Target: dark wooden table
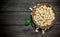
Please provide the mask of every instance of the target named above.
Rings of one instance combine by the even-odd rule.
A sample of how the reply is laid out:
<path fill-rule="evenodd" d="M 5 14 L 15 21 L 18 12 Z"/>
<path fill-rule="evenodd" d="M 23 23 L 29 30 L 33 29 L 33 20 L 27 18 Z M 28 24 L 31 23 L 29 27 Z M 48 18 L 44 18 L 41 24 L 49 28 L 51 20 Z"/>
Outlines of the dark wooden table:
<path fill-rule="evenodd" d="M 38 33 L 34 32 L 33 27 L 32 29 L 31 25 L 27 26 L 24 26 L 24 21 L 30 18 L 30 16 L 31 10 L 30 12 L 29 7 L 33 7 L 34 6 L 38 3 L 43 3 L 43 0 L 0 0 L 0 34 L 1 36 L 0 37 L 60 37 L 60 0 L 46 0 L 45 4 L 46 3 L 48 3 L 55 7 L 56 12 L 57 16 L 56 21 L 54 26 L 43 35 L 42 36 L 41 31 Z"/>

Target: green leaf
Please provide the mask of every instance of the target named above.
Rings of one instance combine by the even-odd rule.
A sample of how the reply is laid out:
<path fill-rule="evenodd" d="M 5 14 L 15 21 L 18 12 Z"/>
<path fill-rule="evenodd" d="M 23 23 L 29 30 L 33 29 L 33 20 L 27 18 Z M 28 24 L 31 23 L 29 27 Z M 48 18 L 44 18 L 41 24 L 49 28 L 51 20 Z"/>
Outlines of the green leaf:
<path fill-rule="evenodd" d="M 35 23 L 34 25 L 33 21 L 31 25 L 34 30 L 35 30 Z"/>
<path fill-rule="evenodd" d="M 32 27 L 35 27 L 34 23 L 32 23 Z"/>
<path fill-rule="evenodd" d="M 25 21 L 25 26 L 28 26 L 30 24 L 31 20 L 32 19 L 29 19 Z"/>

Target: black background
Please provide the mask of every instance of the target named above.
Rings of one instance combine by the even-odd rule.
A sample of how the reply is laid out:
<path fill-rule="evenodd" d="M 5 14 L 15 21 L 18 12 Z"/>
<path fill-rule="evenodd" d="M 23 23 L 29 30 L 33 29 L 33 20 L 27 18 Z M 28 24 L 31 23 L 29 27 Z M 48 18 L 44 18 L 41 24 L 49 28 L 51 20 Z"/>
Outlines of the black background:
<path fill-rule="evenodd" d="M 41 31 L 38 33 L 36 33 L 34 32 L 32 27 L 30 26 L 32 25 L 26 26 L 24 26 L 24 21 L 30 18 L 30 16 L 31 10 L 30 12 L 29 7 L 32 7 L 39 3 L 43 3 L 43 0 L 0 0 L 0 33 L 1 37 L 60 37 L 60 0 L 46 0 L 45 4 L 46 3 L 51 4 L 53 7 L 54 5 L 54 7 L 56 11 L 57 18 L 56 19 L 55 25 L 43 35 L 42 36 Z"/>

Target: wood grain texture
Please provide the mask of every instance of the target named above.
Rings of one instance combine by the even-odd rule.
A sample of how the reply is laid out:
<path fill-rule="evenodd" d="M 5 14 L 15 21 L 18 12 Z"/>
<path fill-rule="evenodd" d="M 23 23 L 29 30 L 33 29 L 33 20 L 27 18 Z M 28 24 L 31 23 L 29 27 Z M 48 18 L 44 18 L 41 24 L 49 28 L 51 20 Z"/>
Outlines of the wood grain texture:
<path fill-rule="evenodd" d="M 6 25 L 15 24 L 20 24 L 18 25 L 23 24 L 24 24 L 24 21 L 30 18 L 30 16 L 31 10 L 30 12 L 29 7 L 33 7 L 34 6 L 38 3 L 43 3 L 43 0 L 1 0 L 0 3 L 1 7 L 0 5 L 0 21 L 1 19 L 0 23 L 2 24 L 6 24 L 4 25 L 8 24 Z M 60 14 L 60 6 L 59 8 L 60 3 L 60 2 L 59 2 L 56 0 L 51 0 L 53 1 L 47 0 L 46 1 L 45 3 L 48 3 L 54 6 L 56 11 L 57 17 L 55 25 L 56 24 L 60 24 L 60 16 L 59 18 Z"/>
<path fill-rule="evenodd" d="M 54 26 L 43 35 L 42 36 L 41 31 L 38 33 L 34 32 L 33 27 L 32 29 L 31 25 L 27 26 L 24 26 L 24 21 L 30 18 L 30 16 L 31 10 L 30 12 L 29 7 L 33 7 L 34 6 L 38 3 L 43 3 L 43 0 L 0 0 L 0 34 L 1 36 L 0 37 L 60 37 L 60 0 L 46 0 L 45 4 L 46 3 L 48 3 L 54 6 L 56 10 L 57 16 L 56 22 Z"/>
<path fill-rule="evenodd" d="M 23 24 L 24 26 L 24 21 L 30 18 L 30 13 L 32 12 L 16 12 L 12 11 L 14 12 L 7 11 L 4 13 L 5 12 L 1 13 L 0 20 L 1 23 L 9 25 L 10 24 L 20 24 L 18 25 Z M 57 14 L 56 23 L 54 24 L 60 24 L 60 13 L 58 11 Z"/>
<path fill-rule="evenodd" d="M 0 31 L 2 32 L 0 32 L 3 36 L 3 33 L 5 37 L 60 37 L 60 26 L 58 25 L 54 25 L 50 30 L 46 31 L 46 32 L 43 36 L 41 32 L 41 31 L 38 33 L 35 32 L 30 25 L 29 26 L 25 27 L 27 26 L 0 26 Z"/>

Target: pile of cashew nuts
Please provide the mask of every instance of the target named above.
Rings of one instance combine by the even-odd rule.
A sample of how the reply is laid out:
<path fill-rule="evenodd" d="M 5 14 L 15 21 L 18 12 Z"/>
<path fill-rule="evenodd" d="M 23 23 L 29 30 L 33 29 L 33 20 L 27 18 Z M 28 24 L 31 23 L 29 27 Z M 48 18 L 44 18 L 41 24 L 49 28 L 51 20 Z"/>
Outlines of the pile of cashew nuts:
<path fill-rule="evenodd" d="M 46 5 L 44 5 L 40 6 L 40 7 L 36 9 L 34 17 L 34 19 L 37 24 L 37 25 L 44 26 L 51 25 L 51 20 L 52 22 L 55 18 L 54 12 L 53 11 L 51 7 L 47 7 Z"/>
<path fill-rule="evenodd" d="M 32 12 L 31 11 L 32 18 L 37 27 L 36 27 L 35 31 L 38 32 L 38 29 L 41 28 L 42 30 L 43 35 L 45 31 L 46 30 L 50 28 L 49 26 L 51 26 L 53 21 L 55 20 L 56 16 L 56 15 L 53 8 L 50 6 L 45 5 L 47 4 L 40 5 L 39 3 L 38 5 L 33 7 L 34 8 L 30 8 L 30 9 Z M 44 30 L 43 31 L 43 29 L 44 29 Z"/>

